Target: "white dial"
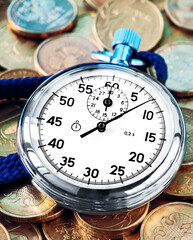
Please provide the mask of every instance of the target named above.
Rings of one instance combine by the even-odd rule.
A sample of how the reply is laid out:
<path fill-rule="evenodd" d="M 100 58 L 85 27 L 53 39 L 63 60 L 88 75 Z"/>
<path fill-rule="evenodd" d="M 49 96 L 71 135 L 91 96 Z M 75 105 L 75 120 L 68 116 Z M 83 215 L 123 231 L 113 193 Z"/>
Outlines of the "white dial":
<path fill-rule="evenodd" d="M 103 86 L 95 90 L 90 94 L 88 98 L 87 105 L 89 112 L 95 117 L 100 120 L 105 121 L 110 119 L 124 112 L 128 109 L 128 100 L 126 96 L 119 88 L 119 84 L 117 83 L 112 83 L 115 81 L 110 81 L 112 82 L 106 82 L 106 86 Z"/>
<path fill-rule="evenodd" d="M 110 64 L 91 64 L 82 68 L 74 68 L 54 76 L 39 89 L 34 94 L 27 104 L 19 125 L 19 150 L 24 158 L 24 163 L 32 174 L 34 182 L 54 197 L 58 196 L 59 202 L 68 207 L 81 209 L 85 210 L 84 203 L 86 198 L 89 213 L 93 207 L 97 211 L 107 211 L 113 207 L 118 209 L 119 200 L 114 196 L 122 196 L 124 200 L 120 206 L 121 210 L 128 205 L 127 197 L 134 196 L 129 204 L 133 207 L 139 202 L 143 203 L 163 189 L 176 171 L 171 166 L 177 162 L 179 167 L 183 152 L 183 150 L 179 150 L 184 145 L 183 138 L 184 131 L 181 116 L 173 98 L 161 85 L 141 74 L 123 67 Z M 113 205 L 103 204 L 110 199 Z M 179 117 L 180 121 L 175 122 Z M 37 169 L 34 173 L 33 168 Z"/>

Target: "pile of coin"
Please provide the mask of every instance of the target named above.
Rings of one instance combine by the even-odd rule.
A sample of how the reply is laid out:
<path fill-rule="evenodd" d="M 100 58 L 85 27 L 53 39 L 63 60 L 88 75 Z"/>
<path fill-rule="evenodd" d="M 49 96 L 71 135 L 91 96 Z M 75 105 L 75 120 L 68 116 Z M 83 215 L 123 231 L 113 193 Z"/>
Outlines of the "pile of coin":
<path fill-rule="evenodd" d="M 88 215 L 63 209 L 51 199 L 41 193 L 29 182 L 12 186 L 0 187 L 0 240 L 19 240 L 23 239 L 36 240 L 101 240 L 105 239 L 144 240 L 188 240 L 193 239 L 193 140 L 193 14 L 193 0 L 154 0 L 150 1 L 146 0 L 46 0 L 0 0 L 0 79 L 53 74 L 63 69 L 77 64 L 96 61 L 91 58 L 91 51 L 111 50 L 111 44 L 114 33 L 118 28 L 130 28 L 138 32 L 142 39 L 139 51 L 150 51 L 155 52 L 163 56 L 168 66 L 168 79 L 165 84 L 179 103 L 185 120 L 187 132 L 187 149 L 182 166 L 171 184 L 160 196 L 145 205 L 130 211 L 105 215 Z M 0 157 L 17 151 L 16 140 L 16 129 L 19 116 L 27 99 L 20 99 L 13 101 L 0 101 Z M 151 66 L 146 72 L 156 77 L 155 69 Z"/>

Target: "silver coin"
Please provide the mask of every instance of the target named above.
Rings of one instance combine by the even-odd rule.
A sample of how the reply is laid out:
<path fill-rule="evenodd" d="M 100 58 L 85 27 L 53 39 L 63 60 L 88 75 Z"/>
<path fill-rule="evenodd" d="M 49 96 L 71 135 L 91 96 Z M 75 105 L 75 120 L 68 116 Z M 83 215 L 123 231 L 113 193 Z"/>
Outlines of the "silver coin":
<path fill-rule="evenodd" d="M 177 41 L 165 45 L 155 51 L 164 58 L 167 64 L 168 68 L 168 78 L 165 85 L 171 91 L 177 96 L 193 96 L 193 42 L 189 41 Z M 150 73 L 155 76 L 155 72 L 153 68 L 150 68 Z"/>
<path fill-rule="evenodd" d="M 9 6 L 7 12 L 9 23 L 11 29 L 18 33 L 22 35 L 33 37 L 39 37 L 44 38 L 54 33 L 58 33 L 67 30 L 72 27 L 77 15 L 77 7 L 76 3 L 72 0 L 13 0 Z"/>
<path fill-rule="evenodd" d="M 166 12 L 171 21 L 176 25 L 185 29 L 189 30 L 193 30 L 193 1 L 191 0 L 166 0 L 165 7 Z"/>

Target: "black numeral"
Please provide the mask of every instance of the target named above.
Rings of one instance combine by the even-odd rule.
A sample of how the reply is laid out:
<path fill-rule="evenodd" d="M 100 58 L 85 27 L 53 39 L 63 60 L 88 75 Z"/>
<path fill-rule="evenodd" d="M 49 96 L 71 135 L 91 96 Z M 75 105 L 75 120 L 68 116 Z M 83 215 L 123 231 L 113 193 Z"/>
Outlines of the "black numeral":
<path fill-rule="evenodd" d="M 56 140 L 58 139 L 54 138 L 47 144 L 53 148 L 55 148 L 55 147 L 59 149 L 62 149 L 64 145 L 64 140 L 60 139 Z"/>
<path fill-rule="evenodd" d="M 91 94 L 92 93 L 92 89 L 93 85 L 86 85 L 82 83 L 80 85 L 79 83 L 78 90 L 80 93 L 86 92 L 87 94 Z"/>
<path fill-rule="evenodd" d="M 52 125 L 61 126 L 62 122 L 62 117 L 59 117 L 53 116 L 47 120 L 47 123 L 50 123 Z"/>
<path fill-rule="evenodd" d="M 132 102 L 133 101 L 137 101 L 138 97 L 138 92 L 132 92 L 131 97 Z"/>
<path fill-rule="evenodd" d="M 86 177 L 87 177 L 91 176 L 93 178 L 97 178 L 99 174 L 99 170 L 97 169 L 92 169 L 88 167 L 85 168 L 86 172 L 87 173 L 82 174 Z"/>
<path fill-rule="evenodd" d="M 110 174 L 115 175 L 123 176 L 125 173 L 125 167 L 124 166 L 120 166 L 112 165 L 111 168 L 113 169 L 110 173 Z"/>
<path fill-rule="evenodd" d="M 155 114 L 151 111 L 149 111 L 145 110 L 143 115 L 143 119 L 152 120 L 154 115 Z"/>
<path fill-rule="evenodd" d="M 156 137 L 156 133 L 146 132 L 145 139 L 145 141 L 154 142 L 155 142 L 156 139 L 155 135 Z"/>
<path fill-rule="evenodd" d="M 105 85 L 106 87 L 110 87 L 114 88 L 119 89 L 119 84 L 117 83 L 113 83 L 111 86 L 111 82 L 106 82 Z"/>
<path fill-rule="evenodd" d="M 70 107 L 74 105 L 74 103 L 75 99 L 71 97 L 69 98 L 66 96 L 61 96 L 60 99 L 60 104 L 62 105 L 66 105 Z"/>
<path fill-rule="evenodd" d="M 69 158 L 65 156 L 63 156 L 62 159 L 63 159 L 62 163 L 59 164 L 62 166 L 68 165 L 67 166 L 69 167 L 73 167 L 75 164 L 74 160 L 75 162 L 75 158 L 69 157 Z"/>
<path fill-rule="evenodd" d="M 131 157 L 132 156 L 128 161 L 136 162 L 141 163 L 143 162 L 144 158 L 144 154 L 142 153 L 138 153 L 138 154 L 135 152 L 130 152 Z"/>

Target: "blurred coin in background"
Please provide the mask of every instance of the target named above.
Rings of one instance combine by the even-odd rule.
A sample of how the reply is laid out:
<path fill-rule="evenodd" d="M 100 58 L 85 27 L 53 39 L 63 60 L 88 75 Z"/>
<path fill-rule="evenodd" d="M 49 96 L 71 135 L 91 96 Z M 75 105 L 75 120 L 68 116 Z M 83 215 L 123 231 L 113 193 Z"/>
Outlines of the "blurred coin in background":
<path fill-rule="evenodd" d="M 55 73 L 63 69 L 79 64 L 86 63 L 95 61 L 91 57 L 91 52 L 101 50 L 94 41 L 92 41 L 84 37 L 73 34 L 64 34 L 59 36 L 47 39 L 39 46 L 35 54 L 35 65 L 38 72 L 44 75 L 50 75 Z"/>
<path fill-rule="evenodd" d="M 16 137 L 17 125 L 19 117 L 26 102 L 25 100 L 15 100 L 14 102 L 12 101 L 1 101 L 0 104 L 0 110 L 1 108 L 0 115 L 0 156 L 5 156 L 11 153 L 13 153 L 17 151 Z"/>
<path fill-rule="evenodd" d="M 11 240 L 10 236 L 8 232 L 4 226 L 0 223 L 0 239 L 3 240 Z"/>
<path fill-rule="evenodd" d="M 2 223 L 5 227 L 6 229 L 9 233 L 10 237 L 11 240 L 42 240 L 42 238 L 41 234 L 39 230 L 34 224 L 28 223 L 17 223 L 13 221 L 8 220 L 2 217 L 0 217 L 0 223 Z M 1 237 L 0 239 L 2 240 Z"/>
<path fill-rule="evenodd" d="M 160 239 L 167 240 L 193 240 L 193 230 L 192 226 L 193 222 L 193 205 L 188 203 L 182 202 L 172 202 L 174 203 L 169 203 L 161 206 L 151 211 L 145 219 L 141 226 L 140 233 L 140 240 L 162 240 Z"/>
<path fill-rule="evenodd" d="M 56 209 L 57 205 L 55 202 L 41 193 L 31 184 L 24 184 L 23 186 L 10 188 L 5 192 L 0 194 L 0 214 L 4 216 L 8 219 L 18 222 L 40 222 L 47 218 L 47 217 L 50 213 Z"/>
<path fill-rule="evenodd" d="M 174 41 L 176 42 L 169 43 L 156 50 L 155 52 L 160 55 L 164 58 L 168 67 L 168 78 L 165 84 L 168 89 L 176 96 L 181 96 L 179 97 L 188 96 L 193 96 L 193 42 L 189 41 Z M 155 76 L 155 73 L 154 68 L 150 68 L 150 70 L 151 74 Z"/>
<path fill-rule="evenodd" d="M 191 0 L 166 0 L 165 8 L 167 15 L 172 22 L 176 25 L 187 30 L 193 30 L 193 1 Z"/>
<path fill-rule="evenodd" d="M 30 68 L 34 69 L 33 56 L 36 49 L 39 44 L 39 42 L 34 40 L 28 39 L 23 38 L 15 34 L 6 26 L 7 20 L 6 16 L 7 6 L 4 6 L 2 9 L 0 5 L 0 25 L 5 27 L 0 28 L 0 66 L 4 67 L 6 69 L 12 69 L 20 67 L 25 68 Z M 2 10 L 4 14 L 2 14 Z"/>
<path fill-rule="evenodd" d="M 120 28 L 128 28 L 132 29 L 138 33 L 141 37 L 141 43 L 139 49 L 141 51 L 147 51 L 155 47 L 156 45 L 161 39 L 163 32 L 163 18 L 159 10 L 154 3 L 144 0 L 134 0 L 130 1 L 124 0 L 116 1 L 118 0 L 109 0 L 100 8 L 98 10 L 95 23 L 94 24 L 94 31 L 96 39 L 100 42 L 103 47 L 108 50 L 112 50 L 111 45 L 115 31 Z"/>
<path fill-rule="evenodd" d="M 88 6 L 96 10 L 100 7 L 106 2 L 109 0 L 85 0 L 86 4 L 88 4 Z"/>
<path fill-rule="evenodd" d="M 185 108 L 181 107 L 182 112 L 185 120 L 187 136 L 186 143 L 186 151 L 182 165 L 187 167 L 189 166 L 193 168 L 193 110 L 188 108 Z"/>
<path fill-rule="evenodd" d="M 9 6 L 7 12 L 9 25 L 11 29 L 21 35 L 26 36 L 33 38 L 34 37 L 41 38 L 45 38 L 51 35 L 60 33 L 68 30 L 72 28 L 75 22 L 77 15 L 77 6 L 74 0 L 13 0 Z"/>
<path fill-rule="evenodd" d="M 158 7 L 160 11 L 164 11 L 165 0 L 152 0 L 153 3 Z"/>
<path fill-rule="evenodd" d="M 18 68 L 16 69 L 8 70 L 4 72 L 1 74 L 0 75 L 0 79 L 5 79 L 18 78 L 33 77 L 39 76 L 38 72 L 32 69 L 22 68 Z"/>

